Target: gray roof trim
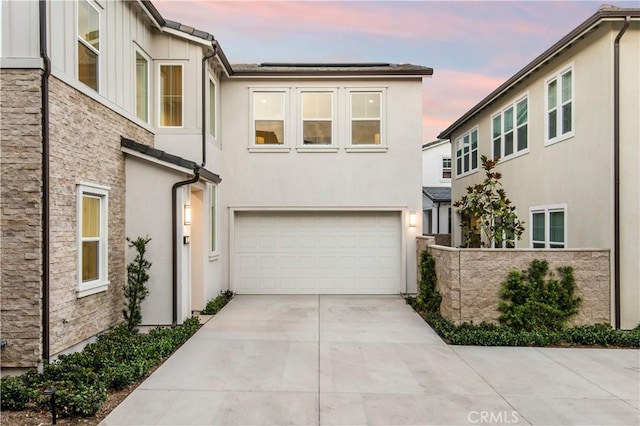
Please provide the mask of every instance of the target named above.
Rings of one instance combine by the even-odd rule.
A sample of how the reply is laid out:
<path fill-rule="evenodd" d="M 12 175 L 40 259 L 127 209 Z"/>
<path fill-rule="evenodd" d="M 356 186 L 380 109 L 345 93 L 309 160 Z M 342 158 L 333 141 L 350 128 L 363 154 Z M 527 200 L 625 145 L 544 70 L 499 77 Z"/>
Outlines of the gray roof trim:
<path fill-rule="evenodd" d="M 213 41 L 214 39 L 213 35 L 203 31 L 196 29 L 193 27 L 185 25 L 175 21 L 167 20 L 165 26 L 169 28 L 174 29 L 192 36 L 208 41 Z"/>
<path fill-rule="evenodd" d="M 433 202 L 439 203 L 446 202 L 451 202 L 451 187 L 422 187 L 422 193 Z"/>
<path fill-rule="evenodd" d="M 450 143 L 451 142 L 447 139 L 440 139 L 426 143 L 422 145 L 423 150 L 429 148 L 430 148 L 441 145 L 446 143 Z"/>
<path fill-rule="evenodd" d="M 204 168 L 200 167 L 197 163 L 152 147 L 147 145 L 142 144 L 121 136 L 121 147 L 130 149 L 161 161 L 170 164 L 191 170 L 195 173 L 199 173 L 202 179 L 215 183 L 220 183 L 221 179 L 218 175 Z"/>
<path fill-rule="evenodd" d="M 437 136 L 441 139 L 449 139 L 452 133 L 459 127 L 490 104 L 505 92 L 526 78 L 532 73 L 545 64 L 558 54 L 580 40 L 584 35 L 594 29 L 602 20 L 623 19 L 627 16 L 634 18 L 640 18 L 640 8 L 619 8 L 612 6 L 602 6 L 597 12 L 540 55 L 483 99 Z"/>
<path fill-rule="evenodd" d="M 260 64 L 234 64 L 232 76 L 237 77 L 291 76 L 315 76 L 317 77 L 324 76 L 433 76 L 433 68 L 410 64 L 366 63 L 262 63 Z"/>

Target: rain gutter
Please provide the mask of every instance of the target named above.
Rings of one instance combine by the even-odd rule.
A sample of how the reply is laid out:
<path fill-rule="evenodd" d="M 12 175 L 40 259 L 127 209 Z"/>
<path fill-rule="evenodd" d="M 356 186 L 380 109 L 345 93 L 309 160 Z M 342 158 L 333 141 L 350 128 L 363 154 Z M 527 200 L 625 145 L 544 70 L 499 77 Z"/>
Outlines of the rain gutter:
<path fill-rule="evenodd" d="M 625 23 L 615 39 L 614 44 L 614 100 L 613 104 L 614 110 L 614 148 L 614 236 L 614 295 L 615 329 L 621 328 L 621 298 L 620 289 L 621 285 L 620 278 L 620 41 L 630 25 L 631 17 L 625 15 Z"/>

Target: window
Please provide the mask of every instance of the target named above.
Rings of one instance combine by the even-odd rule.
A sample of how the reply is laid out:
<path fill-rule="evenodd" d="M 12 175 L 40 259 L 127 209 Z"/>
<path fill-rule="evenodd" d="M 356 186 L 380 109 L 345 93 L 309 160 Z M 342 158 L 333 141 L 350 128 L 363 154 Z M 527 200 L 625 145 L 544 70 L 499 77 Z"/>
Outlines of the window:
<path fill-rule="evenodd" d="M 136 116 L 145 122 L 149 122 L 149 63 L 148 59 L 136 50 L 136 76 L 136 96 L 135 100 L 136 112 Z"/>
<path fill-rule="evenodd" d="M 302 92 L 302 145 L 332 145 L 333 141 L 333 93 Z"/>
<path fill-rule="evenodd" d="M 99 186 L 85 185 L 78 185 L 78 209 L 77 213 L 78 223 L 78 296 L 82 297 L 106 290 L 108 283 L 108 248 L 107 244 L 108 236 L 108 188 Z"/>
<path fill-rule="evenodd" d="M 517 153 L 526 151 L 528 147 L 528 98 L 524 97 L 504 109 L 492 118 L 492 125 L 493 157 L 508 158 Z"/>
<path fill-rule="evenodd" d="M 351 145 L 381 145 L 382 123 L 382 92 L 353 92 L 350 94 L 351 134 Z"/>
<path fill-rule="evenodd" d="M 285 92 L 256 92 L 253 92 L 253 111 L 254 133 L 254 144 L 258 146 L 269 145 L 284 145 L 285 123 L 285 111 L 286 107 L 285 100 Z"/>
<path fill-rule="evenodd" d="M 216 88 L 215 84 L 213 80 L 209 80 L 209 112 L 208 116 L 209 126 L 209 133 L 212 137 L 216 138 Z"/>
<path fill-rule="evenodd" d="M 78 79 L 83 83 L 97 91 L 99 90 L 99 77 L 100 31 L 99 27 L 100 17 L 99 11 L 91 4 L 85 0 L 78 0 Z"/>
<path fill-rule="evenodd" d="M 546 140 L 547 144 L 556 142 L 567 138 L 573 135 L 573 84 L 572 67 L 569 67 L 549 78 L 546 82 Z"/>
<path fill-rule="evenodd" d="M 566 248 L 566 205 L 558 206 L 536 207 L 531 209 L 531 248 Z"/>
<path fill-rule="evenodd" d="M 210 242 L 209 246 L 210 254 L 216 254 L 218 250 L 217 249 L 217 186 L 213 184 L 209 184 L 210 218 L 210 233 L 209 237 Z"/>
<path fill-rule="evenodd" d="M 471 172 L 478 169 L 478 129 L 475 128 L 456 140 L 456 175 L 460 176 Z"/>
<path fill-rule="evenodd" d="M 446 158 L 442 158 L 442 179 L 450 179 L 451 177 L 451 158 L 449 157 L 444 157 Z"/>
<path fill-rule="evenodd" d="M 181 127 L 183 124 L 183 67 L 179 63 L 178 65 L 160 65 L 159 72 L 159 99 L 160 105 L 159 110 L 160 116 L 159 123 L 160 127 Z"/>

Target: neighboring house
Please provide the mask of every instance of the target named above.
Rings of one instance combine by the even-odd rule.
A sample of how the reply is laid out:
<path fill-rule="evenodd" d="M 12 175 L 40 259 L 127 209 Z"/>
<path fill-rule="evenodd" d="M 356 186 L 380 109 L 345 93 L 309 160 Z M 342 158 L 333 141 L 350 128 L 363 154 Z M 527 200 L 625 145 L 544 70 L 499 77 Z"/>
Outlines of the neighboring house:
<path fill-rule="evenodd" d="M 451 175 L 452 171 L 451 154 L 451 143 L 447 140 L 437 140 L 422 145 L 422 189 L 423 211 L 423 234 L 449 234 L 451 230 Z"/>
<path fill-rule="evenodd" d="M 640 108 L 640 9 L 623 9 L 605 6 L 504 83 L 439 135 L 452 141 L 453 171 L 452 199 L 460 199 L 468 186 L 479 183 L 484 179 L 480 162 L 480 155 L 501 158 L 496 170 L 503 175 L 502 182 L 519 215 L 525 222 L 525 233 L 515 247 L 536 248 L 611 248 L 612 288 L 612 322 L 623 328 L 632 328 L 640 324 L 640 254 L 638 240 L 640 233 L 640 193 L 638 186 L 640 179 L 640 128 L 638 122 Z M 461 243 L 460 216 L 453 215 L 454 247 Z"/>
<path fill-rule="evenodd" d="M 1 275 L 2 367 L 29 367 L 83 343 L 121 320 L 127 263 L 134 257 L 124 238 L 152 237 L 147 253 L 151 266 L 148 297 L 143 304 L 143 325 L 178 324 L 226 288 L 239 293 L 395 293 L 416 290 L 415 227 L 409 226 L 419 209 L 420 166 L 417 153 L 422 136 L 422 77 L 432 75 L 432 68 L 409 65 L 371 64 L 231 66 L 212 35 L 163 18 L 149 1 L 92 1 L 43 2 L 11 0 L 2 2 L 1 96 L 2 172 L 0 209 L 2 217 Z M 35 36 L 42 30 L 43 47 Z"/>

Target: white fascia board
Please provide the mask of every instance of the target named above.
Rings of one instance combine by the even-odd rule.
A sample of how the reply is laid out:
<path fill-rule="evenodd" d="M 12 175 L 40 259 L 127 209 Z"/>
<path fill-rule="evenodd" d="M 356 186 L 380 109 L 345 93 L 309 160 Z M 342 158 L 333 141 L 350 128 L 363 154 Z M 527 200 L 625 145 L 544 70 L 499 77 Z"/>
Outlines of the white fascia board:
<path fill-rule="evenodd" d="M 160 160 L 154 157 L 144 154 L 132 149 L 125 147 L 121 147 L 121 151 L 124 153 L 145 161 L 159 165 L 163 167 L 177 171 L 186 174 L 193 175 L 193 170 Z"/>

